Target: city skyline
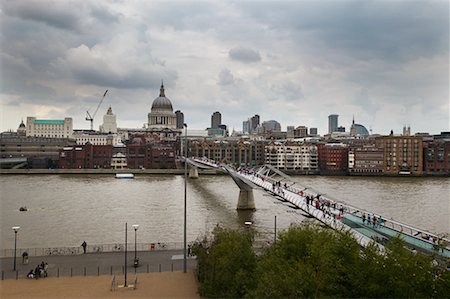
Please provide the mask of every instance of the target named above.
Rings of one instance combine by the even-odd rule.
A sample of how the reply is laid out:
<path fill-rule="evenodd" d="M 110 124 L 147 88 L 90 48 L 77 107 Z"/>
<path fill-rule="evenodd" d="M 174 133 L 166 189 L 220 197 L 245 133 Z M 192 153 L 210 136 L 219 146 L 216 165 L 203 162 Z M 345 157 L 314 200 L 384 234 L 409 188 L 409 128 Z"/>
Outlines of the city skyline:
<path fill-rule="evenodd" d="M 262 121 L 275 120 L 280 122 L 283 130 L 288 126 L 317 127 L 320 135 L 327 134 L 328 114 L 339 114 L 339 124 L 349 129 L 352 119 L 377 133 L 388 134 L 392 128 L 395 133 L 400 133 L 404 125 L 410 125 L 412 132 L 427 132 L 434 134 L 449 130 L 449 5 L 447 1 L 397 1 L 393 2 L 337 1 L 235 2 L 231 1 L 177 2 L 154 2 L 140 3 L 87 1 L 81 2 L 61 1 L 46 5 L 44 1 L 5 1 L 0 12 L 2 18 L 1 99 L 1 131 L 16 130 L 21 120 L 29 116 L 45 119 L 73 118 L 74 128 L 89 129 L 89 122 L 85 120 L 86 110 L 94 111 L 105 89 L 110 90 L 93 123 L 96 130 L 110 105 L 117 118 L 118 127 L 142 127 L 163 79 L 167 97 L 172 101 L 174 110 L 181 110 L 190 129 L 205 129 L 209 127 L 211 114 L 218 110 L 229 130 L 242 130 L 242 122 L 257 113 Z"/>

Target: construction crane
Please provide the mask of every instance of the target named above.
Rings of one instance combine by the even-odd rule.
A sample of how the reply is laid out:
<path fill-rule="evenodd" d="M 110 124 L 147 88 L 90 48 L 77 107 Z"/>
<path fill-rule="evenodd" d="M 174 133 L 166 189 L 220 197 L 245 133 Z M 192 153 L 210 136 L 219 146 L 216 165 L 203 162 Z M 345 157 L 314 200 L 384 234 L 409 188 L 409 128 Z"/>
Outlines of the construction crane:
<path fill-rule="evenodd" d="M 90 121 L 90 130 L 93 131 L 93 123 L 95 116 L 97 113 L 108 91 L 107 89 L 104 94 L 95 111 L 93 115 L 90 114 L 89 111 L 86 111 L 87 115 L 86 116 L 86 120 L 89 121 Z"/>

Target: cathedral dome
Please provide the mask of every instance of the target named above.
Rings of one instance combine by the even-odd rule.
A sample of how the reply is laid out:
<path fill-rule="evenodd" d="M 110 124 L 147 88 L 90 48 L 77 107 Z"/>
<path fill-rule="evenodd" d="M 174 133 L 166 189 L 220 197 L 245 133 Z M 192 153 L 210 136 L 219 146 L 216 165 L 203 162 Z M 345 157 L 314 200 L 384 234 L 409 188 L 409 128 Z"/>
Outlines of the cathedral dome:
<path fill-rule="evenodd" d="M 153 102 L 151 110 L 153 112 L 162 111 L 166 111 L 173 112 L 173 109 L 171 101 L 165 96 L 164 90 L 164 86 L 162 83 L 161 85 L 159 98 L 158 96 Z"/>

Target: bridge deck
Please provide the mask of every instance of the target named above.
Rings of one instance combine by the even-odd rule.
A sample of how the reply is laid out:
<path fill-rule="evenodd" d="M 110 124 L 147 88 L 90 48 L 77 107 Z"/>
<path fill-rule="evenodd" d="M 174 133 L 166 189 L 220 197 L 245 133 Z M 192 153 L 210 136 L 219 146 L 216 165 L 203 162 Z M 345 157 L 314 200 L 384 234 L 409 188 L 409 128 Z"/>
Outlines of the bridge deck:
<path fill-rule="evenodd" d="M 436 235 L 425 231 L 396 221 L 388 220 L 382 220 L 381 224 L 373 225 L 363 221 L 362 217 L 357 216 L 362 214 L 360 209 L 340 203 L 336 203 L 336 208 L 330 207 L 325 209 L 331 213 L 331 216 L 324 213 L 321 209 L 317 209 L 314 205 L 306 205 L 306 192 L 303 197 L 300 193 L 304 190 L 291 187 L 284 188 L 284 187 L 273 188 L 273 183 L 271 178 L 249 173 L 242 175 L 267 191 L 276 190 L 273 193 L 281 197 L 320 221 L 335 229 L 350 229 L 350 231 L 361 245 L 365 246 L 371 241 L 382 243 L 388 238 L 397 236 L 409 245 L 419 250 L 431 253 L 435 253 L 445 257 L 450 257 L 450 248 L 448 246 L 442 246 L 439 250 L 437 241 L 447 240 Z M 332 215 L 338 215 L 343 208 L 342 221 L 336 221 L 337 218 Z M 432 238 L 427 240 L 418 235 L 426 235 Z M 391 222 L 392 228 L 387 226 L 387 222 Z M 317 196 L 317 194 L 308 194 L 312 196 Z M 381 215 L 376 215 L 378 219 Z M 414 231 L 418 236 L 414 236 Z M 361 235 L 366 237 L 362 239 Z M 335 225 L 339 223 L 343 225 Z"/>

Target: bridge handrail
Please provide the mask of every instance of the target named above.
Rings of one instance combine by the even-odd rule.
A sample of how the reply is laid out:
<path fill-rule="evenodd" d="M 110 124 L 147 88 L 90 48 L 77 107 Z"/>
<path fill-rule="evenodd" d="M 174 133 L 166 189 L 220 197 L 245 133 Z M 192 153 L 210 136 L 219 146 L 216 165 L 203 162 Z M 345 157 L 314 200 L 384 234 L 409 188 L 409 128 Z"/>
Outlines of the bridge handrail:
<path fill-rule="evenodd" d="M 286 200 L 298 207 L 315 218 L 319 221 L 330 227 L 334 229 L 348 231 L 354 236 L 358 243 L 364 246 L 368 244 L 374 240 L 352 229 L 348 226 L 340 221 L 338 221 L 330 216 L 325 215 L 324 212 L 309 205 L 304 202 L 304 197 L 293 191 L 288 189 L 282 188 L 291 194 L 288 195 L 286 194 L 279 195 L 278 191 L 273 193 L 282 197 Z M 260 184 L 254 181 L 260 178 L 253 175 L 240 173 L 243 177 L 252 176 L 247 178 L 255 184 L 258 185 L 267 190 L 262 183 Z M 302 197 L 301 203 L 296 203 L 296 200 L 292 199 L 293 195 Z M 385 247 L 378 243 L 375 243 L 383 253 Z M 265 177 L 264 182 L 268 181 Z M 311 207 L 312 211 L 309 207 Z"/>
<path fill-rule="evenodd" d="M 391 218 L 385 218 L 381 215 L 347 203 L 343 201 L 334 198 L 325 194 L 321 193 L 317 190 L 312 189 L 314 188 L 306 187 L 302 186 L 303 190 L 296 188 L 291 185 L 287 188 L 296 189 L 298 192 L 307 190 L 312 192 L 307 192 L 316 196 L 320 194 L 326 199 L 331 200 L 349 209 L 350 210 L 369 213 L 378 217 L 382 216 L 385 222 L 389 222 L 398 226 L 402 229 L 399 230 L 403 233 L 408 234 L 416 238 L 412 231 L 416 233 L 425 234 L 429 236 L 433 237 L 439 240 L 443 240 L 450 244 L 450 239 L 443 236 L 439 236 L 438 234 L 416 227 L 412 225 L 402 223 Z M 266 176 L 265 179 L 275 182 L 278 180 Z M 403 231 L 403 228 L 410 229 L 411 233 L 406 232 L 408 231 Z M 432 244 L 436 244 L 429 240 L 425 240 Z M 286 181 L 286 176 L 282 178 Z"/>

